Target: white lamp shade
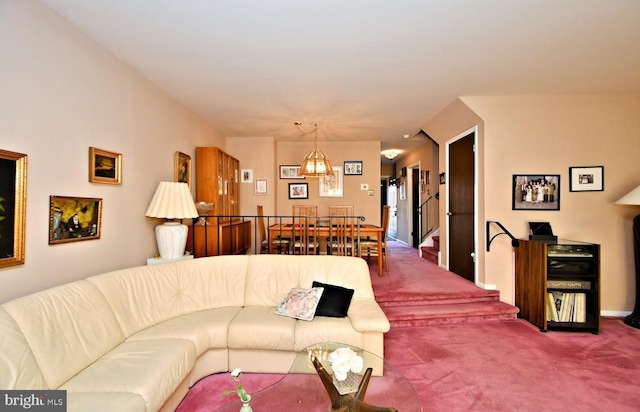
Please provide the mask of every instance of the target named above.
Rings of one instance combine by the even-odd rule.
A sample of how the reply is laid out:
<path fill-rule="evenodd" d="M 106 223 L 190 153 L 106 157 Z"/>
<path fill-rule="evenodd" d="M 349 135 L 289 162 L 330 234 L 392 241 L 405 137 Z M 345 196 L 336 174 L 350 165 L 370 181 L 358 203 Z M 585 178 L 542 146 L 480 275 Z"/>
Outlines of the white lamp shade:
<path fill-rule="evenodd" d="M 188 186 L 186 183 L 173 182 L 160 182 L 145 215 L 151 217 L 169 219 L 175 219 L 194 218 L 198 217 L 198 213 Z M 155 231 L 158 250 L 161 258 L 169 260 L 181 258 L 184 253 L 188 232 L 187 226 L 178 222 L 167 222 L 156 227 Z"/>
<path fill-rule="evenodd" d="M 640 186 L 638 186 L 630 192 L 615 202 L 615 204 L 626 205 L 640 205 Z"/>
<path fill-rule="evenodd" d="M 178 182 L 160 182 L 158 187 L 145 214 L 148 217 L 152 217 L 170 219 L 174 219 L 193 218 L 198 217 L 198 213 L 196 209 L 192 195 L 187 184 Z"/>

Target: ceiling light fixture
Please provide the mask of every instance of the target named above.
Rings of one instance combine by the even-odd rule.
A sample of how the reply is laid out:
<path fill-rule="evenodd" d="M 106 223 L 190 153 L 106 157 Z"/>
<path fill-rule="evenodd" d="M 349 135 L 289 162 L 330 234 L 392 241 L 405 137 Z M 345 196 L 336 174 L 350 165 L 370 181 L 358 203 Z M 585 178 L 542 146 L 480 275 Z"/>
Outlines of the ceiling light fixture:
<path fill-rule="evenodd" d="M 400 151 L 392 149 L 388 149 L 390 150 L 385 150 L 380 153 L 386 158 L 391 160 L 397 157 L 400 153 Z"/>
<path fill-rule="evenodd" d="M 322 151 L 318 149 L 317 142 L 317 124 L 314 124 L 313 130 L 306 132 L 301 129 L 302 122 L 294 122 L 300 133 L 305 135 L 314 134 L 314 149 L 305 156 L 301 164 L 299 175 L 307 177 L 319 177 L 327 175 L 333 175 L 334 173 L 330 161 Z"/>

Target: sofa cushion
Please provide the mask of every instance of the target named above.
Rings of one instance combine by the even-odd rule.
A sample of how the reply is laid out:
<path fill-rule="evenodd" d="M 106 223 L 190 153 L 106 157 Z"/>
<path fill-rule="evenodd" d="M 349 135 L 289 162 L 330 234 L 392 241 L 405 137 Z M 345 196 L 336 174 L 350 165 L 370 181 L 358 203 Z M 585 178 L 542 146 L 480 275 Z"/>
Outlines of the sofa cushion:
<path fill-rule="evenodd" d="M 237 315 L 241 308 L 235 307 L 227 307 L 207 310 L 186 314 L 160 323 L 135 334 L 128 338 L 128 340 L 161 339 L 187 339 L 194 343 L 196 350 L 196 356 L 199 356 L 206 351 L 210 349 L 226 349 L 227 345 L 227 333 L 229 325 L 233 318 Z"/>
<path fill-rule="evenodd" d="M 190 341 L 182 339 L 145 340 L 126 341 L 80 372 L 60 388 L 72 392 L 103 392 L 132 393 L 141 396 L 144 400 L 148 411 L 157 411 L 172 394 L 194 366 L 196 357 L 195 352 L 195 347 Z"/>
<path fill-rule="evenodd" d="M 21 388 L 38 389 L 49 389 L 35 358 L 19 327 L 14 320 L 6 311 L 3 307 L 0 307 L 0 347 L 0 384 L 0 388 L 5 389 L 17 389 Z"/>
<path fill-rule="evenodd" d="M 338 317 L 346 317 L 348 312 L 352 297 L 354 293 L 353 289 L 346 288 L 339 286 L 327 284 L 321 282 L 313 281 L 312 287 L 323 287 L 324 291 L 317 306 L 315 316 Z"/>
<path fill-rule="evenodd" d="M 308 321 L 312 320 L 315 315 L 316 310 L 324 289 L 321 287 L 315 287 L 311 288 L 292 288 L 287 294 L 277 307 L 275 312 L 276 314 L 291 317 L 297 319 Z"/>
<path fill-rule="evenodd" d="M 331 341 L 349 344 L 358 347 L 363 348 L 363 334 L 354 330 L 349 319 L 350 318 L 316 317 L 310 322 L 296 322 L 295 333 L 295 350 L 300 351 L 313 344 L 326 341 Z"/>
<path fill-rule="evenodd" d="M 248 349 L 290 351 L 294 349 L 294 337 L 296 320 L 289 317 L 279 316 L 275 314 L 275 307 L 254 306 L 250 307 L 245 307 L 234 319 L 229 327 L 228 336 L 228 347 L 231 349 Z"/>
<path fill-rule="evenodd" d="M 244 305 L 245 274 L 249 256 L 216 256 L 157 265 L 129 268 L 91 277 L 87 279 L 96 284 L 106 297 L 123 329 L 125 337 L 166 320 L 188 313 L 214 308 L 233 306 L 240 307 Z"/>
<path fill-rule="evenodd" d="M 124 340 L 122 331 L 103 294 L 91 283 L 85 280 L 80 280 L 10 301 L 3 305 L 19 326 L 27 341 L 50 388 L 57 388 L 73 376 L 97 360 Z"/>

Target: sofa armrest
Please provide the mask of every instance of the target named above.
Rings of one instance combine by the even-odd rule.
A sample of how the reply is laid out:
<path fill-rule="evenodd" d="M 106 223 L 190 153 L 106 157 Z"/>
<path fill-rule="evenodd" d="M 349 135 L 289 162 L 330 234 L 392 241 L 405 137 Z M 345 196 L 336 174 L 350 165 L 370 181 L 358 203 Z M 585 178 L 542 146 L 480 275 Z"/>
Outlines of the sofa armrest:
<path fill-rule="evenodd" d="M 348 316 L 354 329 L 359 332 L 388 332 L 390 329 L 390 324 L 386 316 L 378 304 L 374 299 L 354 299 L 351 303 L 348 312 Z"/>

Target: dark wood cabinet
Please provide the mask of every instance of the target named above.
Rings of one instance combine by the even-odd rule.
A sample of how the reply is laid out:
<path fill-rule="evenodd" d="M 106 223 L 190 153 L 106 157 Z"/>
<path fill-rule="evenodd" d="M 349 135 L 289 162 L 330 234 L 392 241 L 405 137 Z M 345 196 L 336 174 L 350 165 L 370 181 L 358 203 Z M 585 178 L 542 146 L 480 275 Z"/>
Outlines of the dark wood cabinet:
<path fill-rule="evenodd" d="M 211 202 L 215 205 L 206 220 L 206 225 L 203 225 L 204 220 L 200 220 L 191 227 L 187 247 L 197 257 L 245 253 L 250 247 L 252 241 L 251 234 L 251 221 L 239 217 L 240 206 L 239 185 L 240 166 L 238 160 L 217 147 L 196 147 L 196 163 L 195 168 L 196 202 Z"/>
<path fill-rule="evenodd" d="M 551 330 L 600 332 L 600 248 L 598 244 L 566 240 L 550 242 L 526 240 L 520 240 L 516 250 L 515 273 L 515 304 L 520 310 L 519 316 L 537 326 L 543 331 Z"/>

